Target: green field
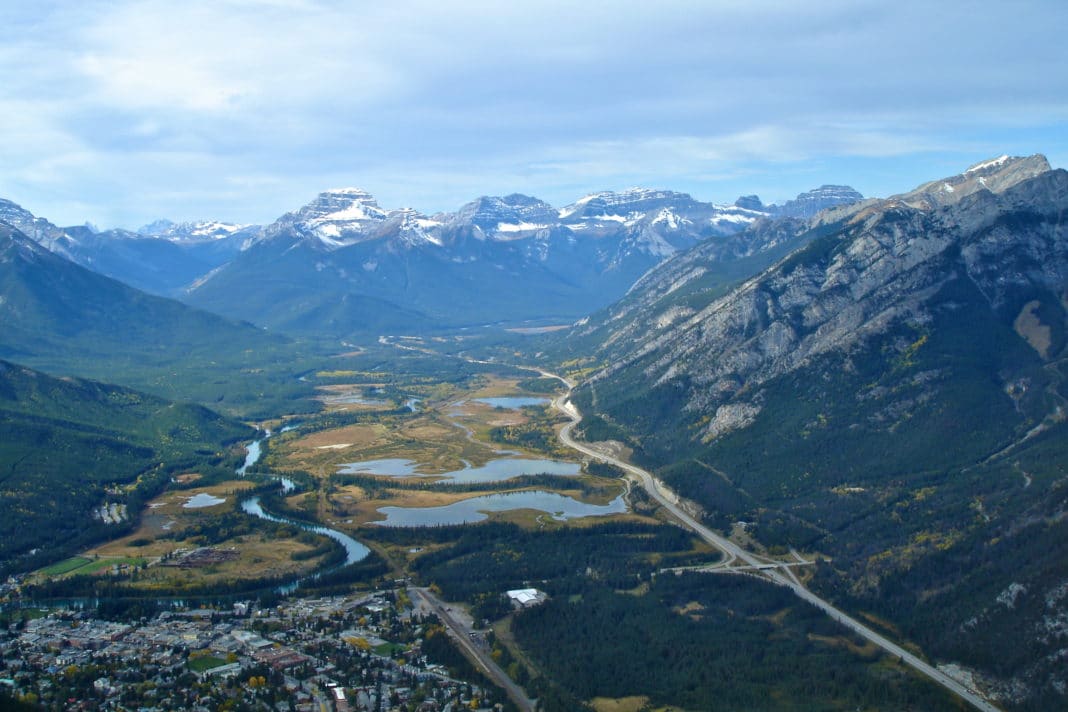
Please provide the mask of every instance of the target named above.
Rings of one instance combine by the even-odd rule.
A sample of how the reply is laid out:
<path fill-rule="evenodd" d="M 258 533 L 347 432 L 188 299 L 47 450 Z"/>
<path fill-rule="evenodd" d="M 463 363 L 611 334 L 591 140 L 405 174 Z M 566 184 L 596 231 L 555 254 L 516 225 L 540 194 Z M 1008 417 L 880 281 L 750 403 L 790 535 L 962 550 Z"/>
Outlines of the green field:
<path fill-rule="evenodd" d="M 387 642 L 373 648 L 375 653 L 382 656 L 391 656 L 403 653 L 407 650 L 407 646 L 395 643 Z"/>
<path fill-rule="evenodd" d="M 0 625 L 8 626 L 15 621 L 28 621 L 46 617 L 50 614 L 50 610 L 42 608 L 23 608 L 0 613 Z"/>
<path fill-rule="evenodd" d="M 58 577 L 73 573 L 84 574 L 93 574 L 117 565 L 142 566 L 147 562 L 144 558 L 124 557 L 96 559 L 91 559 L 81 556 L 75 556 L 39 570 L 39 574 L 50 577 Z"/>
<path fill-rule="evenodd" d="M 118 565 L 141 566 L 145 564 L 145 559 L 141 558 L 122 557 L 120 558 L 109 558 L 96 560 L 83 568 L 77 570 L 79 574 L 92 574 L 109 568 Z"/>
<path fill-rule="evenodd" d="M 201 657 L 188 659 L 188 666 L 193 672 L 202 673 L 207 671 L 227 664 L 227 660 L 212 656 L 205 656 Z"/>
<path fill-rule="evenodd" d="M 91 563 L 91 560 L 85 557 L 75 556 L 40 570 L 40 573 L 49 576 L 61 576 L 82 568 Z"/>

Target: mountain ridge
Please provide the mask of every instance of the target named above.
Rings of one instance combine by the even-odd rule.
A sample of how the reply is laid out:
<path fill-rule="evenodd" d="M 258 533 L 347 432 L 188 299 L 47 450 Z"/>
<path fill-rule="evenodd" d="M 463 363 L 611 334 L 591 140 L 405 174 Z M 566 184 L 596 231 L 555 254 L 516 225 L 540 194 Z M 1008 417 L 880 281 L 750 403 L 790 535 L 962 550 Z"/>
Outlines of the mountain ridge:
<path fill-rule="evenodd" d="M 314 199 L 265 226 L 241 226 L 212 220 L 179 224 L 160 219 L 136 232 L 78 227 L 60 228 L 8 201 L 0 203 L 0 217 L 21 226 L 52 251 L 80 265 L 150 293 L 173 298 L 226 317 L 297 335 L 349 339 L 384 334 L 490 325 L 570 322 L 614 301 L 655 264 L 704 240 L 726 240 L 756 221 L 774 217 L 785 208 L 760 204 L 761 209 L 700 202 L 684 192 L 640 188 L 592 193 L 561 209 L 527 195 L 482 196 L 451 212 L 426 215 L 412 209 L 384 209 L 367 190 L 338 187 L 318 194 Z M 861 197 L 851 189 L 828 196 L 818 188 L 798 197 L 822 194 L 805 204 L 849 201 Z M 725 261 L 753 249 L 736 246 L 719 252 Z"/>
<path fill-rule="evenodd" d="M 570 321 L 613 301 L 646 271 L 665 258 L 705 240 L 728 239 L 749 224 L 771 215 L 744 208 L 701 203 L 685 193 L 644 189 L 590 194 L 562 210 L 524 194 L 475 199 L 455 213 L 427 216 L 412 210 L 384 211 L 366 191 L 354 188 L 327 192 L 268 226 L 233 260 L 195 283 L 182 298 L 197 306 L 275 328 L 319 329 L 343 337 L 382 329 L 409 333 L 430 324 L 451 328 L 533 320 Z M 338 309 L 343 299 L 360 306 L 370 299 L 384 307 L 371 318 L 355 309 Z M 267 285 L 284 298 L 267 301 L 258 285 Z M 317 316 L 328 312 L 333 315 L 327 323 Z"/>
<path fill-rule="evenodd" d="M 246 323 L 239 323 L 167 298 L 150 294 L 81 266 L 52 252 L 6 223 L 0 223 L 0 320 L 5 326 L 0 332 L 0 357 L 50 372 L 113 381 L 170 398 L 183 397 L 217 403 L 216 407 L 232 407 L 235 396 L 262 400 L 263 393 L 253 394 L 255 378 L 248 374 L 258 366 L 293 355 L 297 349 L 291 341 Z M 196 374 L 217 369 L 223 362 L 231 366 L 231 374 L 205 379 Z"/>
<path fill-rule="evenodd" d="M 810 586 L 839 605 L 883 618 L 937 659 L 964 666 L 991 697 L 1023 710 L 1063 707 L 1068 680 L 1056 662 L 1068 653 L 1062 620 L 1068 615 L 1068 477 L 1068 418 L 1068 171 L 1050 169 L 1044 157 L 999 158 L 897 196 L 825 211 L 807 220 L 772 223 L 789 239 L 803 243 L 764 269 L 725 288 L 699 284 L 709 273 L 700 260 L 705 244 L 672 258 L 644 277 L 622 302 L 573 328 L 570 336 L 593 354 L 574 368 L 595 369 L 573 393 L 589 439 L 618 439 L 724 532 L 741 527 L 756 543 L 784 552 L 795 547 L 821 560 Z"/>

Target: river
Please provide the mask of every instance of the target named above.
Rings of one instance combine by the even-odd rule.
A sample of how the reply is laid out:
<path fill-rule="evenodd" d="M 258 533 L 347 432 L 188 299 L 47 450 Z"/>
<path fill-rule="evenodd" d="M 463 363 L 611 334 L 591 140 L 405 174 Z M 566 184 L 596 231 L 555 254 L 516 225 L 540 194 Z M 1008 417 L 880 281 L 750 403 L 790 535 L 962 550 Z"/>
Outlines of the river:
<path fill-rule="evenodd" d="M 312 532 L 326 536 L 341 544 L 346 549 L 346 560 L 338 567 L 348 565 L 363 560 L 370 552 L 369 548 L 348 535 L 336 530 L 327 527 L 278 516 L 263 509 L 259 495 L 241 501 L 241 511 L 269 521 L 293 525 Z"/>
<path fill-rule="evenodd" d="M 312 581 L 329 572 L 362 560 L 369 555 L 370 549 L 347 534 L 321 525 L 311 524 L 278 516 L 263 509 L 259 496 L 254 496 L 240 502 L 240 508 L 246 513 L 268 521 L 289 524 L 330 538 L 343 546 L 346 553 L 346 559 L 342 564 L 301 578 L 292 583 L 283 585 L 276 590 L 280 593 L 285 594 L 291 593 L 306 581 Z M 242 465 L 236 469 L 236 474 L 243 477 L 249 467 L 255 464 L 263 454 L 262 442 L 273 435 L 268 429 L 264 438 L 253 442 L 246 446 L 246 457 Z M 280 484 L 284 493 L 292 492 L 297 487 L 291 479 L 283 477 L 274 477 Z M 283 432 L 293 429 L 292 427 L 283 428 Z"/>

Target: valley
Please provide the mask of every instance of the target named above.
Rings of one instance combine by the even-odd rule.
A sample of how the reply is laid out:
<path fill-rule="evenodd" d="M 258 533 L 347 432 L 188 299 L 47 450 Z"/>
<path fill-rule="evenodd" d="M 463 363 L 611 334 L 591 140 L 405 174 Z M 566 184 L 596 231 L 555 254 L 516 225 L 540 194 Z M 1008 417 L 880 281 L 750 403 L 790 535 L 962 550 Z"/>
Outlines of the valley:
<path fill-rule="evenodd" d="M 471 248 L 472 230 L 496 226 L 495 246 L 514 256 L 537 244 L 571 244 L 597 220 L 602 241 L 722 219 L 725 213 L 672 192 L 599 193 L 560 211 L 521 195 L 482 201 L 430 226 L 425 216 L 381 210 L 366 193 L 335 190 L 251 238 L 234 262 L 284 268 L 279 278 L 259 282 L 262 302 L 305 328 L 261 328 L 148 295 L 65 260 L 13 227 L 0 226 L 1 310 L 12 324 L 0 347 L 28 363 L 0 362 L 0 462 L 5 526 L 2 659 L 14 661 L 38 643 L 20 632 L 27 611 L 136 625 L 189 610 L 212 611 L 212 637 L 171 651 L 179 666 L 201 675 L 207 658 L 229 663 L 245 683 L 209 682 L 202 692 L 255 708 L 261 658 L 229 644 L 217 618 L 277 618 L 289 603 L 331 597 L 390 600 L 405 646 L 382 648 L 418 681 L 431 648 L 470 686 L 489 686 L 504 709 L 707 709 L 711 699 L 731 709 L 1043 709 L 1062 697 L 1065 464 L 1068 251 L 1062 238 L 1066 174 L 1033 157 L 988 161 L 905 194 L 780 215 L 746 199 L 753 225 L 719 233 L 695 227 L 613 303 L 560 328 L 540 329 L 531 313 L 466 311 L 451 300 L 502 294 L 535 309 L 546 281 L 509 286 L 532 269 L 481 255 L 443 281 L 435 306 L 503 325 L 442 323 L 416 288 L 383 305 L 333 279 L 360 260 L 393 259 L 403 236 L 407 278 L 435 272 L 433 250 Z M 371 697 L 367 677 L 328 675 L 326 658 L 289 684 L 292 701 L 325 682 Z M 46 666 L 21 672 L 17 664 L 3 669 L 24 697 L 68 684 Z M 543 322 L 559 323 L 554 303 L 567 289 L 546 298 Z M 277 646 L 299 631 L 272 628 Z M 457 285 L 483 269 L 477 289 Z M 408 319 L 405 330 L 383 329 L 394 318 Z M 123 385 L 85 380 L 105 373 Z"/>
<path fill-rule="evenodd" d="M 321 412 L 284 414 L 268 423 L 272 436 L 258 441 L 262 456 L 241 463 L 245 475 L 179 474 L 165 493 L 147 502 L 138 528 L 123 537 L 78 553 L 93 565 L 69 570 L 46 569 L 22 581 L 23 593 L 42 604 L 51 597 L 102 596 L 129 606 L 166 605 L 169 600 L 219 607 L 282 585 L 287 595 L 301 597 L 338 590 L 338 583 L 309 579 L 309 574 L 337 566 L 338 554 L 328 541 L 298 527 L 251 518 L 241 504 L 257 492 L 271 516 L 317 523 L 352 536 L 369 547 L 371 555 L 341 580 L 362 589 L 399 577 L 423 582 L 453 606 L 469 607 L 476 620 L 491 621 L 509 612 L 501 592 L 535 582 L 567 600 L 620 586 L 623 580 L 637 581 L 639 597 L 663 570 L 720 560 L 723 540 L 690 537 L 668 522 L 679 517 L 676 506 L 627 483 L 622 476 L 631 466 L 603 456 L 571 460 L 567 454 L 590 449 L 570 439 L 574 410 L 553 411 L 549 404 L 563 404 L 562 382 L 549 393 L 550 379 L 509 367 L 431 355 L 428 343 L 418 350 L 419 374 L 347 368 L 307 375 L 323 405 Z M 578 703 L 571 692 L 546 678 L 535 647 L 520 649 L 506 617 L 478 634 L 509 642 L 488 662 L 524 686 L 528 695 L 565 708 Z M 892 686 L 910 700 L 924 685 L 900 669 Z M 428 513 L 464 503 L 470 504 L 467 517 L 436 522 Z M 487 472 L 484 466 L 503 461 L 530 463 L 515 471 Z M 537 495 L 499 508 L 486 505 L 486 498 Z M 417 527 L 390 525 L 395 512 L 413 512 Z M 426 370 L 449 373 L 458 367 L 465 371 L 461 377 L 437 381 Z M 850 685 L 865 686 L 864 662 L 852 675 Z M 296 485 L 290 492 L 277 489 L 278 476 Z M 890 662 L 868 651 L 862 658 L 886 666 Z M 496 667 L 501 656 L 527 661 Z M 552 463 L 568 466 L 555 474 L 543 472 Z M 831 635 L 827 655 L 841 643 Z M 469 477 L 448 477 L 449 472 L 476 473 Z"/>

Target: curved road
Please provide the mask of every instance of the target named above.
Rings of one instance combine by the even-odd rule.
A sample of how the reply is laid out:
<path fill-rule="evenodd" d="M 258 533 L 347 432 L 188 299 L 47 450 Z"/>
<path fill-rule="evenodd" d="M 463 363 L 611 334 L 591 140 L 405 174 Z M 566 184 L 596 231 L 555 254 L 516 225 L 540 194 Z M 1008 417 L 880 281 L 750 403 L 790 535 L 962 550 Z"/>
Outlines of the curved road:
<path fill-rule="evenodd" d="M 517 366 L 525 370 L 533 371 L 544 377 L 557 379 L 569 390 L 552 401 L 552 406 L 571 420 L 560 429 L 559 438 L 563 444 L 589 457 L 618 467 L 643 486 L 650 496 L 674 516 L 681 524 L 724 553 L 730 561 L 740 560 L 750 566 L 757 567 L 765 563 L 750 552 L 704 526 L 680 507 L 678 498 L 648 471 L 575 441 L 570 433 L 582 419 L 581 413 L 569 399 L 575 384 L 563 376 L 534 367 Z M 790 588 L 797 596 L 823 611 L 831 618 L 882 649 L 984 712 L 1002 712 L 981 695 L 860 622 L 809 590 L 788 570 L 775 568 L 752 572 L 776 584 Z M 398 344 L 383 338 L 379 341 L 404 349 L 420 350 Z M 476 363 L 503 365 L 492 362 L 460 357 Z M 472 653 L 470 641 L 464 641 Z"/>
<path fill-rule="evenodd" d="M 560 429 L 559 438 L 563 444 L 594 459 L 619 467 L 642 485 L 649 495 L 668 511 L 681 523 L 709 543 L 724 552 L 730 561 L 739 560 L 755 568 L 765 563 L 750 552 L 711 530 L 696 520 L 679 506 L 677 497 L 649 472 L 617 458 L 607 455 L 573 439 L 571 432 L 581 420 L 581 414 L 569 399 L 573 384 L 561 376 L 533 368 L 543 376 L 557 378 L 569 388 L 567 393 L 553 400 L 552 405 L 571 420 Z M 862 623 L 803 586 L 791 573 L 784 574 L 781 568 L 758 571 L 768 580 L 791 589 L 797 596 L 823 611 L 833 619 L 936 682 L 984 712 L 1001 712 L 980 695 Z"/>

